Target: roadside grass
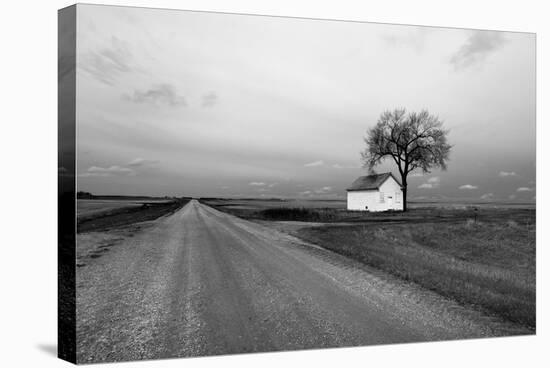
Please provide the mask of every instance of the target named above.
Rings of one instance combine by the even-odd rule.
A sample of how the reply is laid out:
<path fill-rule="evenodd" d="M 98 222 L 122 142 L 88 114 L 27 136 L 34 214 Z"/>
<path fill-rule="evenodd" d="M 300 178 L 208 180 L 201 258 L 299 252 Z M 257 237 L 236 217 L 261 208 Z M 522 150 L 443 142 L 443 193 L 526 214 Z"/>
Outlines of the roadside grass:
<path fill-rule="evenodd" d="M 413 282 L 466 305 L 470 305 L 512 321 L 534 328 L 536 315 L 535 290 L 535 227 L 534 218 L 532 222 L 519 223 L 512 220 L 493 222 L 475 222 L 469 219 L 456 223 L 392 224 L 369 224 L 346 226 L 333 225 L 301 228 L 295 233 L 298 237 L 392 274 L 405 280 Z"/>
<path fill-rule="evenodd" d="M 337 217 L 337 211 L 329 208 L 316 209 L 308 208 L 292 208 L 282 207 L 280 208 L 269 208 L 257 212 L 257 218 L 266 220 L 285 221 L 321 222 L 326 222 L 335 220 Z"/>
<path fill-rule="evenodd" d="M 112 209 L 87 216 L 78 218 L 77 223 L 77 233 L 82 233 L 96 231 L 104 231 L 109 229 L 128 225 L 140 222 L 154 220 L 162 216 L 170 214 L 181 208 L 190 201 L 190 198 L 183 198 L 175 200 L 155 203 L 144 203 L 138 206 L 129 206 Z"/>

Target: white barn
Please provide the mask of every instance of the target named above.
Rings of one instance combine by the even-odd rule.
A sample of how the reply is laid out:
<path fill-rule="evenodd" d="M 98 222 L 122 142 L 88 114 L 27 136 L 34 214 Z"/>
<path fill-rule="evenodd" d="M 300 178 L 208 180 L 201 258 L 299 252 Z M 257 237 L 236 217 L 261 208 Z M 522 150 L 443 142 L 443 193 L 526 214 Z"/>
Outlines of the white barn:
<path fill-rule="evenodd" d="M 363 176 L 356 179 L 347 190 L 347 209 L 361 211 L 373 211 L 371 212 L 394 210 L 403 211 L 403 202 L 402 187 L 398 180 L 390 173 L 372 175 Z"/>

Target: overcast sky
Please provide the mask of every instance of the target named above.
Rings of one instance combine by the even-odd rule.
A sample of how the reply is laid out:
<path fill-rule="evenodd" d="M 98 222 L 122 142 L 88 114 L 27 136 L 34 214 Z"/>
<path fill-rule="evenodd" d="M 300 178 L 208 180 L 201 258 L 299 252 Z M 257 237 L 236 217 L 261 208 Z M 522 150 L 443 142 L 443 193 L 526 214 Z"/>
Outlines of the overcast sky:
<path fill-rule="evenodd" d="M 77 5 L 77 153 L 78 189 L 98 194 L 335 198 L 345 197 L 345 188 L 358 176 L 366 174 L 360 163 L 360 152 L 364 147 L 363 137 L 384 110 L 402 107 L 413 112 L 425 108 L 445 121 L 453 148 L 447 171 L 409 178 L 410 198 L 447 198 L 533 201 L 535 196 L 535 36 L 530 34 L 236 15 L 87 5 Z M 394 169 L 389 163 L 377 170 L 382 172 Z"/>

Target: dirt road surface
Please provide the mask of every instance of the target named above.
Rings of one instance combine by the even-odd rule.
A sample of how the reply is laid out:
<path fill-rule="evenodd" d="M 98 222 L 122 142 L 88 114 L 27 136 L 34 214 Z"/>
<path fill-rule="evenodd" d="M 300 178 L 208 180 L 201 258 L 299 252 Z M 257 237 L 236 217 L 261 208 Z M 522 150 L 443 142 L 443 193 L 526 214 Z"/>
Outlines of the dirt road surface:
<path fill-rule="evenodd" d="M 117 232 L 81 234 L 78 238 L 77 299 L 77 358 L 80 363 L 302 349 L 427 341 L 507 335 L 525 333 L 522 329 L 460 306 L 429 291 L 403 282 L 351 260 L 297 239 L 276 230 L 217 211 L 194 200 L 175 213 L 139 227 Z"/>

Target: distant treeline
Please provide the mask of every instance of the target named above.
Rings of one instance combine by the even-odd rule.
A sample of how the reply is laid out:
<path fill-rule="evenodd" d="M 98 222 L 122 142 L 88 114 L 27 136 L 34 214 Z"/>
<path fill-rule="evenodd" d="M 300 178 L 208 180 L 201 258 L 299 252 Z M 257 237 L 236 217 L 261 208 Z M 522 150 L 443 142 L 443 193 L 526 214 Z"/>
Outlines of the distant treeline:
<path fill-rule="evenodd" d="M 77 193 L 77 199 L 94 199 L 95 196 L 89 192 L 79 191 Z"/>

